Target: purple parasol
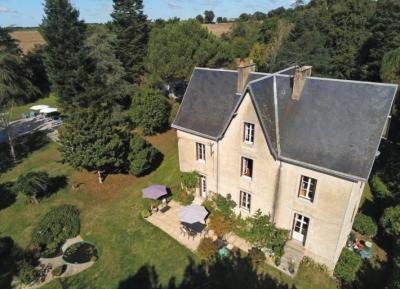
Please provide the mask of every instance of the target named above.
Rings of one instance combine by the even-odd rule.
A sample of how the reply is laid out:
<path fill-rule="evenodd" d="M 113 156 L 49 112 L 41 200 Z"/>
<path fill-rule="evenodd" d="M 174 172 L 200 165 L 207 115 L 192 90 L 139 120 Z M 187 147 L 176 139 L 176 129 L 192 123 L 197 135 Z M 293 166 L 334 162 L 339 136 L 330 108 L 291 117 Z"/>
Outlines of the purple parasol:
<path fill-rule="evenodd" d="M 191 224 L 198 222 L 205 224 L 205 219 L 208 214 L 208 212 L 204 207 L 200 205 L 193 204 L 188 206 L 181 208 L 178 214 L 179 218 L 180 221 L 183 222 Z"/>
<path fill-rule="evenodd" d="M 142 190 L 143 194 L 143 198 L 153 199 L 157 199 L 168 194 L 166 187 L 167 186 L 159 185 L 152 185 Z"/>

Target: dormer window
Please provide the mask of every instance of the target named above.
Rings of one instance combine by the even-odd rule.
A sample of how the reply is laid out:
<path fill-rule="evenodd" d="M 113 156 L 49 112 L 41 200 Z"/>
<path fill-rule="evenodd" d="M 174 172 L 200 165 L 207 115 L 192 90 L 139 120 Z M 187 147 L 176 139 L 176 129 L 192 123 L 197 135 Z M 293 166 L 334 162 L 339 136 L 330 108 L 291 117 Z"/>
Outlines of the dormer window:
<path fill-rule="evenodd" d="M 301 178 L 301 182 L 299 192 L 299 197 L 302 198 L 306 199 L 312 202 L 314 199 L 317 182 L 317 180 L 306 176 L 302 176 Z"/>
<path fill-rule="evenodd" d="M 205 151 L 205 145 L 201 143 L 196 143 L 196 149 L 197 159 L 198 161 L 202 161 L 204 162 L 206 158 Z"/>
<path fill-rule="evenodd" d="M 241 176 L 243 176 L 251 179 L 253 176 L 253 160 L 248 158 L 242 157 L 241 172 Z"/>
<path fill-rule="evenodd" d="M 253 144 L 254 142 L 254 134 L 255 126 L 254 124 L 245 122 L 244 125 L 244 142 L 248 144 Z"/>

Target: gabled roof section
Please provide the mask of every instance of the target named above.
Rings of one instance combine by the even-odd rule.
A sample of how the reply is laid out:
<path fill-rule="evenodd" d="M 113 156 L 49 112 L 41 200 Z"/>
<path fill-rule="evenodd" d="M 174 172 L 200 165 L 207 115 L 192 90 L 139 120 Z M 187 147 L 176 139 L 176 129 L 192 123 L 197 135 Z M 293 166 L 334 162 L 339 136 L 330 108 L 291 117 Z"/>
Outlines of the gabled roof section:
<path fill-rule="evenodd" d="M 249 92 L 271 152 L 277 159 L 352 180 L 367 180 L 369 176 L 383 132 L 397 89 L 397 85 L 328 79 L 311 77 L 307 78 L 299 100 L 292 100 L 293 78 L 297 65 L 272 74 L 250 73 L 246 91 Z M 217 140 L 223 136 L 246 93 L 237 94 L 237 71 L 196 68 L 193 74 L 173 127 L 187 132 Z"/>
<path fill-rule="evenodd" d="M 279 123 L 280 142 L 281 150 L 280 157 L 332 171 L 350 178 L 366 180 L 369 176 L 382 135 L 384 127 L 388 117 L 396 91 L 396 86 L 383 84 L 315 78 L 307 78 L 299 102 L 291 99 L 291 77 L 281 76 L 276 76 Z"/>
<path fill-rule="evenodd" d="M 217 139 L 223 132 L 228 122 L 240 99 L 241 95 L 237 93 L 237 87 L 238 75 L 237 71 L 217 69 L 213 69 L 195 68 L 176 118 L 172 126 L 178 129 L 211 139 Z M 261 73 L 251 73 L 248 81 L 256 80 L 266 75 Z"/>

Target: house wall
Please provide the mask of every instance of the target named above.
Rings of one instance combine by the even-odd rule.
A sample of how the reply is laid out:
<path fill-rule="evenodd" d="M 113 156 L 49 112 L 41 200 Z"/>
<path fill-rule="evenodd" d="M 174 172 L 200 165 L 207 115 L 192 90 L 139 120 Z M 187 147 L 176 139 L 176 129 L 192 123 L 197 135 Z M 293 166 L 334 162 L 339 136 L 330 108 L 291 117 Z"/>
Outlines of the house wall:
<path fill-rule="evenodd" d="M 236 115 L 231 122 L 222 140 L 217 142 L 180 131 L 178 131 L 179 160 L 181 170 L 187 172 L 195 170 L 207 177 L 207 186 L 209 191 L 217 192 L 225 196 L 230 193 L 233 200 L 239 205 L 240 191 L 244 191 L 252 194 L 251 209 L 250 213 L 237 207 L 235 211 L 245 217 L 260 209 L 265 214 L 270 214 L 278 226 L 291 231 L 295 212 L 310 218 L 310 223 L 304 246 L 306 255 L 323 264 L 327 265 L 329 269 L 333 270 L 341 251 L 351 230 L 353 218 L 353 212 L 356 213 L 364 186 L 363 182 L 353 182 L 312 170 L 275 160 L 271 154 L 253 105 L 250 96 L 246 95 L 238 110 Z M 317 179 L 317 183 L 314 202 L 299 198 L 298 194 L 302 175 Z M 241 156 L 247 157 L 253 160 L 253 177 L 251 181 L 241 177 Z M 244 122 L 255 123 L 254 145 L 248 145 L 244 143 Z M 206 143 L 206 163 L 201 163 L 196 160 L 196 142 Z"/>
<path fill-rule="evenodd" d="M 277 226 L 285 229 L 292 230 L 294 216 L 295 212 L 310 218 L 309 226 L 304 246 L 305 250 L 305 254 L 320 263 L 326 264 L 329 268 L 333 270 L 341 250 L 345 244 L 352 225 L 351 218 L 351 212 L 354 208 L 355 203 L 358 203 L 362 189 L 359 183 L 350 181 L 287 163 L 282 163 L 280 184 L 275 219 Z M 312 201 L 298 197 L 299 189 L 302 175 L 313 178 L 317 180 L 315 195 L 314 200 Z"/>
<path fill-rule="evenodd" d="M 230 194 L 235 202 L 239 205 L 240 191 L 244 191 L 251 194 L 252 198 L 250 212 L 243 209 L 237 208 L 237 212 L 245 216 L 252 214 L 259 208 L 265 214 L 272 214 L 274 202 L 274 194 L 276 187 L 277 174 L 279 165 L 271 155 L 263 132 L 250 97 L 248 93 L 244 98 L 238 110 L 237 114 L 231 122 L 223 138 L 219 143 L 220 156 L 219 157 L 219 193 L 223 195 Z M 253 176 L 251 180 L 245 177 L 241 177 L 241 157 L 246 157 L 253 160 Z M 251 145 L 244 143 L 244 122 L 255 124 L 254 143 Z"/>
<path fill-rule="evenodd" d="M 190 172 L 195 171 L 207 177 L 207 190 L 215 192 L 217 191 L 217 146 L 217 142 L 203 137 L 199 137 L 179 130 L 177 132 L 178 141 L 179 157 L 180 170 L 183 172 Z M 197 160 L 196 143 L 200 143 L 205 144 L 206 158 L 205 162 Z"/>

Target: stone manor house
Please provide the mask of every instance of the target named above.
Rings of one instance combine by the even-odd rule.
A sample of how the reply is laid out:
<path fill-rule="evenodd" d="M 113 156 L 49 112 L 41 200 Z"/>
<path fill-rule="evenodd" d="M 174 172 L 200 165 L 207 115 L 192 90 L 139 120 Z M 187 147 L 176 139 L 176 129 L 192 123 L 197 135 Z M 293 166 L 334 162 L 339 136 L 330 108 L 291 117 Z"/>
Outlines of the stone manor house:
<path fill-rule="evenodd" d="M 242 64 L 237 71 L 219 69 L 195 68 L 173 126 L 177 130 L 180 168 L 184 172 L 195 171 L 199 173 L 199 194 L 204 198 L 213 193 L 224 195 L 230 194 L 237 205 L 236 211 L 244 216 L 253 214 L 258 209 L 271 216 L 277 226 L 290 231 L 289 252 L 299 252 L 333 269 L 350 233 L 365 184 L 369 177 L 382 138 L 385 134 L 389 124 L 391 109 L 397 89 L 396 85 L 311 77 L 311 67 L 293 67 L 271 74 L 254 72 L 254 64 Z"/>

